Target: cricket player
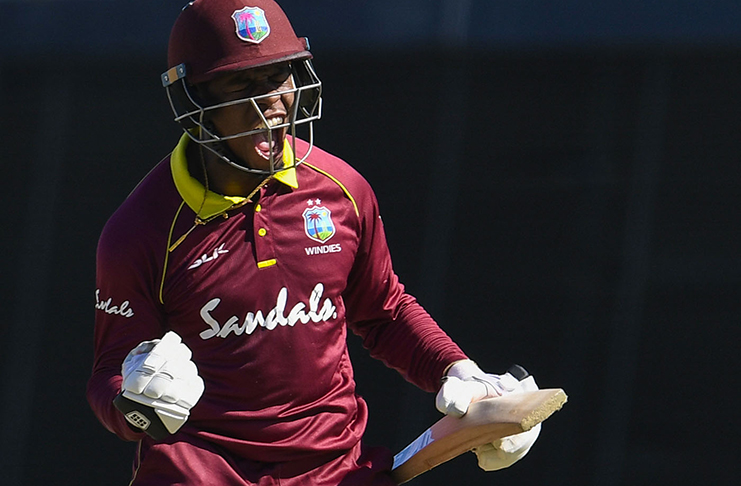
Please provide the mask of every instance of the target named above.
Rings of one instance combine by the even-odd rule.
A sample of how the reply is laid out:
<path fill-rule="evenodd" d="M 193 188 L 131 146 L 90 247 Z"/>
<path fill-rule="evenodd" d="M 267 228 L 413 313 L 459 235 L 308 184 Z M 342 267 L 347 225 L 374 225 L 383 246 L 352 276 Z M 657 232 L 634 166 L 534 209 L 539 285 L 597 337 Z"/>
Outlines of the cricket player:
<path fill-rule="evenodd" d="M 522 390 L 518 381 L 482 372 L 405 290 L 393 270 L 373 189 L 351 166 L 312 144 L 312 123 L 321 117 L 321 83 L 313 68 L 306 40 L 297 37 L 286 15 L 273 0 L 195 0 L 183 9 L 172 29 L 168 52 L 168 70 L 161 76 L 176 118 L 185 131 L 171 154 L 152 169 L 106 223 L 98 245 L 94 365 L 87 392 L 89 403 L 103 425 L 123 440 L 138 442 L 131 485 L 203 485 L 226 486 L 267 485 L 385 486 L 394 484 L 389 475 L 393 456 L 387 448 L 368 448 L 362 441 L 368 417 L 367 405 L 357 394 L 346 342 L 347 330 L 359 335 L 368 351 L 421 389 L 437 393 L 436 406 L 444 413 L 463 415 L 472 401 Z M 508 448 L 492 447 L 481 453 L 482 468 L 495 469 L 507 466 L 527 453 L 537 433 Z M 308 142 L 295 136 L 297 128 L 309 130 Z"/>

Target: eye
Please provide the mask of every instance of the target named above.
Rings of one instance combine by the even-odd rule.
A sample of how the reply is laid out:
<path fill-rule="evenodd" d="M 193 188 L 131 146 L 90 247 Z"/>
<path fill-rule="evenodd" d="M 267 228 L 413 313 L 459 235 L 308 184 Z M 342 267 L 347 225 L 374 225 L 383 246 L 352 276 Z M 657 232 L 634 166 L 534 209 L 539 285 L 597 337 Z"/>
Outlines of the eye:
<path fill-rule="evenodd" d="M 255 87 L 256 81 L 249 77 L 245 76 L 234 76 L 225 83 L 224 83 L 220 90 L 223 92 L 229 94 L 239 93 L 243 93 L 254 89 Z"/>
<path fill-rule="evenodd" d="M 281 84 L 285 83 L 288 78 L 288 74 L 279 74 L 281 75 L 276 75 L 271 77 L 270 79 L 271 83 L 278 85 L 283 85 Z"/>
<path fill-rule="evenodd" d="M 236 82 L 229 85 L 225 87 L 224 92 L 228 94 L 240 93 L 247 92 L 253 89 L 253 84 L 245 81 L 246 82 Z"/>
<path fill-rule="evenodd" d="M 283 84 L 288 79 L 291 74 L 292 70 L 291 71 L 291 66 L 287 64 L 288 65 L 281 66 L 279 70 L 274 74 L 270 78 L 270 80 L 276 83 Z"/>
<path fill-rule="evenodd" d="M 232 76 L 228 78 L 215 89 L 227 98 L 242 97 L 249 97 L 261 95 L 269 92 L 285 84 L 290 77 L 292 72 L 290 64 L 287 64 L 260 71 L 250 71 Z"/>

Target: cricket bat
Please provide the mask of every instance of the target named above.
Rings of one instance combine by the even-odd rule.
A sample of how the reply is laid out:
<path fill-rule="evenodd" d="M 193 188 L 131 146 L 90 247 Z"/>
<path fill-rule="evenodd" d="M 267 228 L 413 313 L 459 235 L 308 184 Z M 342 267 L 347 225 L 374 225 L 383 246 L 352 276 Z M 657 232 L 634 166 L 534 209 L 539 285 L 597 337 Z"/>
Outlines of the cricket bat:
<path fill-rule="evenodd" d="M 515 393 L 472 403 L 464 417 L 446 416 L 438 421 L 394 457 L 392 477 L 398 484 L 402 484 L 423 473 L 474 448 L 497 440 L 504 437 L 527 431 L 545 420 L 562 407 L 568 397 L 562 389 L 544 389 L 530 392 Z"/>

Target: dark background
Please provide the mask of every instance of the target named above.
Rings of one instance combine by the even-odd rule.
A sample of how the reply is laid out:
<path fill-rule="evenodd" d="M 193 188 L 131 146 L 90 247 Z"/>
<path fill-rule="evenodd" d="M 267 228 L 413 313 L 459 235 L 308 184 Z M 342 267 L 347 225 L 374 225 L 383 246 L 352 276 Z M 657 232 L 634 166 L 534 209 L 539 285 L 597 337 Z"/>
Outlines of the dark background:
<path fill-rule="evenodd" d="M 437 0 L 357 2 L 283 0 L 298 34 L 309 36 L 325 91 L 324 118 L 316 125 L 318 145 L 348 160 L 366 176 L 377 191 L 398 275 L 448 332 L 486 370 L 499 373 L 514 361 L 528 367 L 542 387 L 563 387 L 570 402 L 547 422 L 529 457 L 507 470 L 490 474 L 478 470 L 473 454 L 466 454 L 417 479 L 411 484 L 692 485 L 739 485 L 737 389 L 741 276 L 741 95 L 741 7 L 737 1 Z M 0 324 L 1 433 L 0 482 L 5 485 L 127 485 L 134 444 L 120 442 L 97 422 L 83 398 L 91 363 L 94 290 L 94 251 L 101 226 L 148 169 L 170 151 L 179 137 L 160 84 L 169 29 L 184 1 L 0 1 L 0 142 L 2 146 Z M 372 408 L 367 441 L 398 450 L 439 417 L 432 396 L 418 391 L 365 355 L 355 339 L 350 340 L 360 389 Z"/>

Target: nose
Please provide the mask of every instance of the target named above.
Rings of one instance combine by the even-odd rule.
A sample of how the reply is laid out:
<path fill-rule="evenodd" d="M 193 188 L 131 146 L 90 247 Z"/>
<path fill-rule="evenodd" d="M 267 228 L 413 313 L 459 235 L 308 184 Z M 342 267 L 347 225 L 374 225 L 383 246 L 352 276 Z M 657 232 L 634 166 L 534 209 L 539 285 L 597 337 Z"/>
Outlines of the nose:
<path fill-rule="evenodd" d="M 257 102 L 262 112 L 273 107 L 280 108 L 287 110 L 292 104 L 294 96 L 293 90 L 294 86 L 292 77 L 290 77 L 280 84 L 274 85 L 270 91 L 260 97 Z"/>
<path fill-rule="evenodd" d="M 280 89 L 276 88 L 257 99 L 256 102 L 260 110 L 264 112 L 269 109 L 275 106 L 282 101 L 282 94 Z"/>

